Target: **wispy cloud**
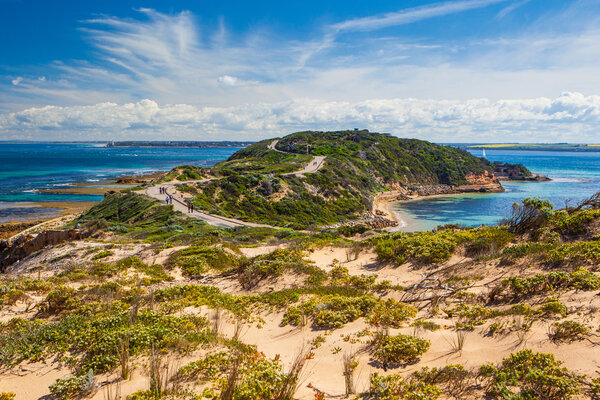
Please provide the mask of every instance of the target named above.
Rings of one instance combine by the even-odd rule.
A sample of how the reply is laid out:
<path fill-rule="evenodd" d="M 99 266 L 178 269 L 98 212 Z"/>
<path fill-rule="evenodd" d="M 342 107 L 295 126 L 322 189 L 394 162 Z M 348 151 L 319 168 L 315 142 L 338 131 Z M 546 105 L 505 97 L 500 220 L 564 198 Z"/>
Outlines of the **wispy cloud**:
<path fill-rule="evenodd" d="M 385 14 L 358 18 L 345 21 L 330 26 L 335 32 L 354 31 L 371 31 L 393 26 L 403 25 L 413 23 L 427 19 L 463 12 L 474 9 L 486 7 L 491 5 L 508 1 L 509 0 L 464 0 L 462 1 L 451 1 L 433 4 L 420 7 L 411 8 Z"/>
<path fill-rule="evenodd" d="M 105 16 L 83 22 L 82 33 L 93 46 L 94 56 L 90 60 L 75 62 L 57 61 L 45 71 L 36 70 L 30 74 L 14 71 L 0 82 L 0 138 L 16 137 L 30 130 L 58 137 L 66 132 L 103 138 L 102 131 L 118 137 L 136 136 L 160 138 L 161 132 L 210 135 L 217 138 L 273 134 L 304 128 L 324 129 L 363 126 L 405 135 L 449 141 L 461 133 L 496 132 L 505 126 L 516 130 L 505 133 L 527 139 L 541 127 L 553 129 L 556 120 L 542 119 L 543 113 L 521 120 L 525 107 L 523 102 L 503 119 L 498 116 L 512 102 L 501 99 L 533 98 L 538 105 L 564 91 L 585 93 L 583 104 L 595 104 L 594 93 L 600 93 L 600 76 L 597 72 L 597 60 L 600 56 L 598 20 L 587 13 L 581 1 L 554 14 L 545 14 L 525 29 L 488 37 L 469 37 L 459 42 L 437 38 L 404 37 L 376 31 L 383 28 L 495 5 L 522 6 L 523 1 L 489 0 L 471 0 L 439 3 L 346 21 L 327 26 L 301 40 L 282 40 L 276 33 L 263 31 L 229 32 L 223 20 L 213 27 L 199 24 L 190 12 L 167 14 L 143 8 L 139 20 Z M 590 133 L 597 120 L 578 117 L 561 119 L 566 137 L 576 130 Z M 579 23 L 560 33 L 547 27 L 565 26 L 560 22 L 567 17 L 571 20 L 577 17 Z M 446 123 L 418 119 L 425 108 L 431 115 L 445 115 Z M 511 119 L 524 121 L 524 129 L 509 123 Z M 476 117 L 480 113 L 490 113 L 498 119 Z M 460 109 L 459 117 L 453 118 L 449 109 Z M 481 106 L 479 98 L 486 98 L 492 106 Z M 471 123 L 468 118 L 470 107 L 476 112 Z M 594 116 L 596 105 L 589 108 Z"/>
<path fill-rule="evenodd" d="M 522 0 L 513 3 L 502 9 L 496 16 L 498 18 L 503 18 L 517 9 L 529 3 L 532 0 Z"/>

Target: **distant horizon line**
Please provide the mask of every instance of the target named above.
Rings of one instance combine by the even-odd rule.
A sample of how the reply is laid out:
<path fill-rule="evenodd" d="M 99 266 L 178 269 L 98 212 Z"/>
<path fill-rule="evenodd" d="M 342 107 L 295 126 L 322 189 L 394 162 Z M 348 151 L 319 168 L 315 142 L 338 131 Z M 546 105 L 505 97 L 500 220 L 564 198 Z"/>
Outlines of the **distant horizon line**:
<path fill-rule="evenodd" d="M 87 143 L 95 143 L 93 144 L 103 143 L 107 144 L 112 143 L 199 143 L 256 143 L 268 139 L 250 140 L 30 140 L 17 139 L 13 140 L 0 140 L 0 143 Z M 402 139 L 416 139 L 444 145 L 458 144 L 471 145 L 600 145 L 600 142 L 596 143 L 582 142 L 501 142 L 439 142 L 423 139 L 398 137 Z"/>

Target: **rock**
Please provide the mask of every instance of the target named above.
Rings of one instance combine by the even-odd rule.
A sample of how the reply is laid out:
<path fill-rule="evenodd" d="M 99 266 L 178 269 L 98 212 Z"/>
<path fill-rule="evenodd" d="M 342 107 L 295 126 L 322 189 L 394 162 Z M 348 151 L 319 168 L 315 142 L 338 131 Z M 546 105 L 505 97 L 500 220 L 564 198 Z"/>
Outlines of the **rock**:
<path fill-rule="evenodd" d="M 54 231 L 56 230 L 46 231 L 33 235 L 26 235 L 20 236 L 11 242 L 7 240 L 0 241 L 0 273 L 6 272 L 8 267 L 30 255 L 48 246 L 54 245 L 72 240 L 78 240 L 89 236 L 90 232 L 78 229 Z"/>

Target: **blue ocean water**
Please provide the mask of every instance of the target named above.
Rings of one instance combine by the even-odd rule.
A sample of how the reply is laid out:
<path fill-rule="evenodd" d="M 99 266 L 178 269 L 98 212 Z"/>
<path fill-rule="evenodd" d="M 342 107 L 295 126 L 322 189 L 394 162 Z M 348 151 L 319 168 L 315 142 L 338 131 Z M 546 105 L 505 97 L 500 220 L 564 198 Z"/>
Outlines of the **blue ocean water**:
<path fill-rule="evenodd" d="M 494 194 L 465 194 L 421 199 L 413 201 L 395 203 L 392 208 L 399 212 L 409 225 L 403 230 L 430 230 L 439 225 L 458 223 L 468 226 L 474 226 L 483 224 L 492 225 L 510 214 L 512 204 L 530 196 L 534 196 L 551 200 L 557 208 L 563 208 L 565 204 L 574 205 L 600 190 L 600 153 L 528 151 L 494 150 L 486 150 L 487 160 L 523 164 L 533 172 L 547 175 L 553 180 L 549 182 L 503 182 L 506 192 Z M 477 156 L 482 156 L 482 150 L 473 150 L 472 153 Z"/>
<path fill-rule="evenodd" d="M 32 207 L 31 202 L 91 201 L 99 201 L 103 196 L 39 193 L 40 189 L 69 187 L 73 182 L 98 182 L 124 175 L 167 170 L 175 166 L 186 164 L 202 166 L 210 166 L 227 158 L 240 148 L 170 148 L 148 147 L 110 148 L 94 143 L 0 143 L 0 222 L 11 220 L 36 218 L 54 215 L 57 209 Z M 482 224 L 493 224 L 509 214 L 512 204 L 530 196 L 535 196 L 549 199 L 558 207 L 564 207 L 566 201 L 574 204 L 600 190 L 600 153 L 487 150 L 487 158 L 491 161 L 499 161 L 524 164 L 533 172 L 545 174 L 552 178 L 552 182 L 504 182 L 506 192 L 497 194 L 468 194 L 420 199 L 416 201 L 396 203 L 395 207 L 409 223 L 408 230 L 429 230 L 446 223 L 459 223 L 470 226 Z M 473 155 L 482 156 L 481 150 L 473 150 Z"/>
<path fill-rule="evenodd" d="M 110 148 L 96 143 L 0 143 L 0 222 L 11 220 L 26 219 L 44 217 L 56 210 L 33 207 L 27 203 L 36 202 L 88 201 L 100 201 L 102 196 L 95 195 L 81 195 L 40 193 L 39 190 L 53 188 L 68 188 L 70 184 L 81 182 L 98 182 L 124 175 L 167 170 L 179 165 L 210 166 L 227 158 L 239 149 L 230 147 L 224 148 L 184 148 L 144 147 Z"/>

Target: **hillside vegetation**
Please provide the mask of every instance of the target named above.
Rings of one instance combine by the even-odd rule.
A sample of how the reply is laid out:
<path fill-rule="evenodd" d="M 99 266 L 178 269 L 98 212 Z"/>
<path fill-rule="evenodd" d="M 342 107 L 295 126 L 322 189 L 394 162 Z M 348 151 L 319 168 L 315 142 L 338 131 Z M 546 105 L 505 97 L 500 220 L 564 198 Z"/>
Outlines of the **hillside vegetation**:
<path fill-rule="evenodd" d="M 431 232 L 354 234 L 346 228 L 311 235 L 286 229 L 252 228 L 228 229 L 211 227 L 137 194 L 113 194 L 73 223 L 92 231 L 92 238 L 58 244 L 35 253 L 15 264 L 0 280 L 0 374 L 4 398 L 15 398 L 102 399 L 119 390 L 126 399 L 238 399 L 403 399 L 509 399 L 536 400 L 597 399 L 600 389 L 596 360 L 600 320 L 600 274 L 600 194 L 576 207 L 556 211 L 550 202 L 535 198 L 525 199 L 500 226 L 462 229 L 448 226 Z"/>
<path fill-rule="evenodd" d="M 357 218 L 370 211 L 373 194 L 395 188 L 407 188 L 431 185 L 454 187 L 471 183 L 473 177 L 483 176 L 494 181 L 491 164 L 460 149 L 413 139 L 402 139 L 388 135 L 361 131 L 341 131 L 337 132 L 300 132 L 283 137 L 276 146 L 277 151 L 268 148 L 272 140 L 262 141 L 237 152 L 227 160 L 213 167 L 212 172 L 220 178 L 185 189 L 194 195 L 194 202 L 198 208 L 214 213 L 244 220 L 298 228 L 330 224 Z M 303 176 L 283 175 L 300 169 L 316 155 L 327 156 L 324 166 L 316 172 Z M 310 155 L 306 154 L 310 147 Z"/>

